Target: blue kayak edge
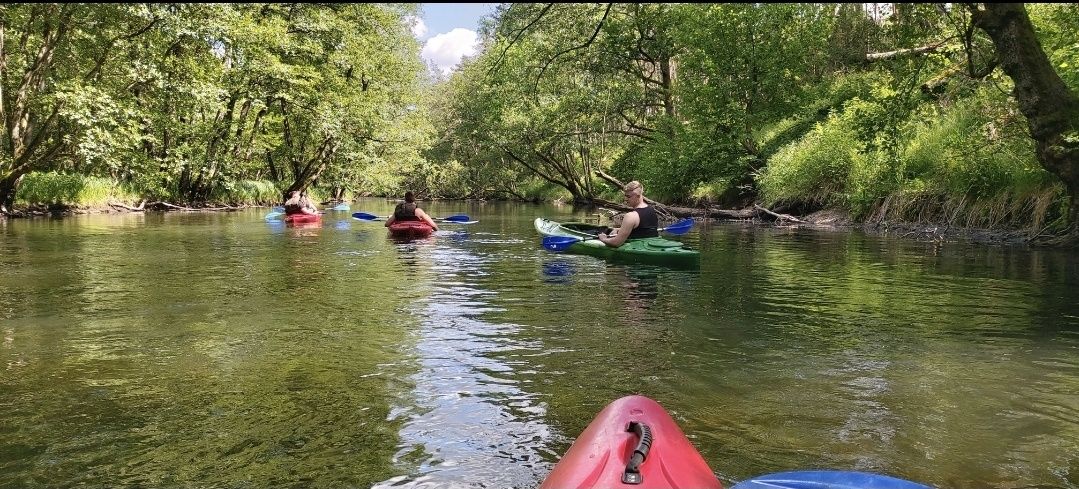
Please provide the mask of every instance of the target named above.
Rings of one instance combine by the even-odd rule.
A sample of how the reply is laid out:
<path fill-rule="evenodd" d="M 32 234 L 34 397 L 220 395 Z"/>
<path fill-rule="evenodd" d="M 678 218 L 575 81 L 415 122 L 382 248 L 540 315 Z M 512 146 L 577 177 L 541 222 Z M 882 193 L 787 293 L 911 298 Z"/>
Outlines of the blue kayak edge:
<path fill-rule="evenodd" d="M 783 472 L 753 477 L 735 485 L 730 489 L 933 489 L 929 486 L 888 476 L 862 472 L 820 470 L 822 471 L 799 471 Z"/>

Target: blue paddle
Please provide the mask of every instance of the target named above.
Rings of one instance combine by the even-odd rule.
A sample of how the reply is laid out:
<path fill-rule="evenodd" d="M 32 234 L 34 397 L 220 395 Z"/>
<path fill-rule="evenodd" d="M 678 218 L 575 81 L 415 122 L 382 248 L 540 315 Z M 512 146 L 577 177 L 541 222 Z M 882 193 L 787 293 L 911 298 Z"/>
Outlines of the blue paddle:
<path fill-rule="evenodd" d="M 381 216 L 377 216 L 372 214 L 361 212 L 352 213 L 352 217 L 356 219 L 370 221 L 379 221 L 388 219 L 388 217 Z"/>
<path fill-rule="evenodd" d="M 271 210 L 266 216 L 265 214 L 265 220 L 272 220 L 284 215 L 284 207 L 278 206 L 274 206 Z"/>
<path fill-rule="evenodd" d="M 862 472 L 838 471 L 791 471 L 764 475 L 750 478 L 735 485 L 730 489 L 932 489 L 928 486 L 905 480 L 887 476 Z"/>
<path fill-rule="evenodd" d="M 454 215 L 443 218 L 434 218 L 435 221 L 439 222 L 443 222 L 463 224 L 472 224 L 478 222 L 478 221 L 471 220 L 469 216 L 465 215 Z"/>
<path fill-rule="evenodd" d="M 677 235 L 685 234 L 687 232 L 692 228 L 695 223 L 694 218 L 686 218 L 675 223 L 665 228 L 661 228 L 657 231 L 666 232 L 670 234 Z"/>
<path fill-rule="evenodd" d="M 591 238 L 584 238 L 568 236 L 545 236 L 542 240 L 542 246 L 551 251 L 563 251 L 570 247 L 572 244 Z"/>
<path fill-rule="evenodd" d="M 462 224 L 472 224 L 479 221 L 473 221 L 468 215 L 453 215 L 445 218 L 432 218 L 437 222 L 444 222 Z M 373 221 L 382 221 L 388 219 L 388 217 L 375 215 L 363 212 L 352 213 L 352 217 L 360 220 Z"/>
<path fill-rule="evenodd" d="M 350 206 L 346 203 L 342 203 L 330 208 L 330 210 L 339 211 L 346 211 L 350 210 Z"/>
<path fill-rule="evenodd" d="M 575 243 L 588 239 L 595 239 L 590 237 L 586 238 L 566 236 L 545 236 L 542 241 L 542 246 L 547 249 L 553 251 L 564 251 Z M 684 234 L 690 230 L 695 222 L 691 217 L 677 222 L 665 228 L 661 228 L 657 231 L 665 232 L 676 235 Z"/>

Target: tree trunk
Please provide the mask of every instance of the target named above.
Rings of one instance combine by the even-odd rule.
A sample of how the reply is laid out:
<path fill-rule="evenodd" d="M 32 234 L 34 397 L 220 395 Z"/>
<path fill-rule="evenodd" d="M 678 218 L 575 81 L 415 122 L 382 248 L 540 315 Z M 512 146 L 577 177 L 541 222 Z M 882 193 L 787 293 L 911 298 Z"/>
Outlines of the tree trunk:
<path fill-rule="evenodd" d="M 301 168 L 298 163 L 293 163 L 296 168 L 294 182 L 285 190 L 283 195 L 287 197 L 291 191 L 303 191 L 317 180 L 321 173 L 326 167 L 335 155 L 338 143 L 334 137 L 327 137 L 320 145 L 314 156 L 310 159 Z"/>
<path fill-rule="evenodd" d="M 14 202 L 18 185 L 24 174 L 12 174 L 0 180 L 0 214 L 9 214 L 13 212 Z"/>
<path fill-rule="evenodd" d="M 1014 93 L 1021 111 L 1027 119 L 1031 137 L 1035 140 L 1037 157 L 1042 166 L 1062 180 L 1067 190 L 1070 201 L 1068 216 L 1068 234 L 1073 238 L 1079 237 L 1079 97 L 1070 91 L 1053 68 L 1040 44 L 1023 4 L 985 4 L 984 9 L 969 5 L 975 24 L 993 39 L 1002 68 L 1015 82 Z"/>

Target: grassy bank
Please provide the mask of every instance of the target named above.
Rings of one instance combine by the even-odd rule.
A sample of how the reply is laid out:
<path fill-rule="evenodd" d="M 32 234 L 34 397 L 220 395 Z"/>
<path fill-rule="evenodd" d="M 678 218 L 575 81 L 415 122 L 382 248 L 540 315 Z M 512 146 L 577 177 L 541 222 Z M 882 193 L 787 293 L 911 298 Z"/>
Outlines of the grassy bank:
<path fill-rule="evenodd" d="M 109 208 L 113 203 L 134 207 L 143 202 L 160 201 L 182 206 L 183 199 L 167 191 L 142 189 L 110 178 L 53 172 L 33 172 L 26 175 L 19 186 L 16 196 L 16 206 L 28 208 L 78 208 L 82 209 Z M 242 180 L 223 184 L 214 190 L 207 201 L 195 205 L 220 206 L 241 206 L 274 205 L 281 203 L 282 189 L 277 183 L 269 181 Z M 322 200 L 329 194 L 319 189 L 312 189 L 308 192 L 314 200 Z"/>
<path fill-rule="evenodd" d="M 1001 95 L 985 89 L 946 108 L 926 103 L 893 133 L 878 132 L 872 122 L 881 119 L 887 108 L 879 101 L 853 98 L 841 110 L 816 125 L 805 136 L 778 149 L 758 178 L 763 203 L 770 206 L 792 203 L 810 207 L 843 209 L 859 222 L 934 223 L 958 227 L 1025 231 L 1034 234 L 1062 226 L 1067 210 L 1063 185 L 1037 162 L 1023 117 L 998 100 Z M 972 141 L 985 141 L 977 146 Z"/>

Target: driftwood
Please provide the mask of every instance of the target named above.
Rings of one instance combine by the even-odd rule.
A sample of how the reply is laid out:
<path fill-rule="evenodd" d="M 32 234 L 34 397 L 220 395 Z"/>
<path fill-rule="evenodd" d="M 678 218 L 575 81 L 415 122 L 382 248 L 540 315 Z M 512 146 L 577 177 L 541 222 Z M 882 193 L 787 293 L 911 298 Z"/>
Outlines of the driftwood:
<path fill-rule="evenodd" d="M 157 201 L 150 204 L 150 205 L 164 207 L 184 211 L 216 211 L 225 210 L 232 211 L 244 208 L 244 206 L 231 206 L 215 207 L 195 208 L 180 206 L 161 201 Z"/>
<path fill-rule="evenodd" d="M 744 209 L 722 209 L 713 207 L 703 208 L 692 208 L 667 205 L 645 198 L 645 202 L 656 208 L 657 212 L 669 218 L 699 217 L 738 220 L 747 220 L 769 216 L 775 219 L 778 224 L 787 221 L 800 224 L 813 225 L 812 223 L 787 214 L 778 213 L 756 204 Z M 595 205 L 624 212 L 632 210 L 629 206 L 597 198 L 590 199 Z M 624 188 L 624 184 L 616 178 L 599 170 L 595 170 L 596 175 L 620 189 Z"/>
<path fill-rule="evenodd" d="M 760 216 L 761 212 L 759 209 L 749 208 L 739 210 L 712 208 L 696 208 L 673 206 L 660 203 L 646 197 L 645 202 L 652 206 L 656 207 L 658 213 L 670 218 L 699 217 L 729 219 L 752 219 Z M 631 210 L 628 206 L 598 198 L 592 198 L 592 202 L 600 206 L 614 209 L 625 212 Z M 620 190 L 626 185 L 619 180 L 599 169 L 595 170 L 596 175 L 615 186 Z"/>
<path fill-rule="evenodd" d="M 108 205 L 124 209 L 131 211 L 135 211 L 140 212 L 145 210 L 146 201 L 144 200 L 139 203 L 138 207 L 132 207 L 122 203 L 111 200 L 109 200 Z"/>
<path fill-rule="evenodd" d="M 772 211 L 761 206 L 755 204 L 753 207 L 763 212 L 776 218 L 777 222 L 781 222 L 785 220 L 797 223 L 804 224 L 810 224 L 809 222 L 796 218 L 787 214 L 782 214 L 776 213 Z"/>
<path fill-rule="evenodd" d="M 670 218 L 675 217 L 685 217 L 693 214 L 680 214 L 676 209 L 648 198 L 644 197 L 645 202 L 656 209 L 657 213 L 664 217 Z M 626 186 L 623 182 L 599 169 L 595 169 L 595 174 L 614 186 L 621 191 Z M 629 206 L 619 204 L 601 199 L 592 198 L 593 202 L 604 207 L 613 208 L 625 212 L 632 210 Z M 693 211 L 692 209 L 682 208 L 682 210 L 688 210 Z"/>

